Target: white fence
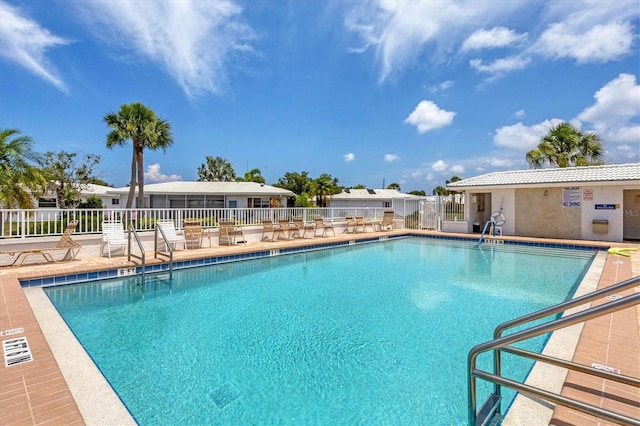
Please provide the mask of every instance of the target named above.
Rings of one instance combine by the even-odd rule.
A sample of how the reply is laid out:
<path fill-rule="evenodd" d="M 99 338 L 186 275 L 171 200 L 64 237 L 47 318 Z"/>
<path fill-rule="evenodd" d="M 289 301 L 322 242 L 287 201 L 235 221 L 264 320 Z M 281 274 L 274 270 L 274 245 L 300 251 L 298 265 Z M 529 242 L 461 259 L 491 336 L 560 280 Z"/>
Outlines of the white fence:
<path fill-rule="evenodd" d="M 200 219 L 204 227 L 217 227 L 220 219 L 232 218 L 238 226 L 258 226 L 263 219 L 269 218 L 275 221 L 290 220 L 294 217 L 302 217 L 305 222 L 311 222 L 315 216 L 321 216 L 325 221 L 334 222 L 344 221 L 345 216 L 363 216 L 370 220 L 381 220 L 385 210 L 394 210 L 397 219 L 403 219 L 404 227 L 408 229 L 429 229 L 440 230 L 441 221 L 456 213 L 462 221 L 464 209 L 462 204 L 452 202 L 451 197 L 427 197 L 413 200 L 394 200 L 391 208 L 354 207 L 326 208 L 184 208 L 160 209 L 38 209 L 32 210 L 10 209 L 0 209 L 0 239 L 49 236 L 62 234 L 68 222 L 72 220 L 79 220 L 75 234 L 96 234 L 102 232 L 102 222 L 106 220 L 122 220 L 127 230 L 130 224 L 138 231 L 151 231 L 157 220 L 173 220 L 178 228 L 182 228 L 184 219 L 191 218 Z"/>

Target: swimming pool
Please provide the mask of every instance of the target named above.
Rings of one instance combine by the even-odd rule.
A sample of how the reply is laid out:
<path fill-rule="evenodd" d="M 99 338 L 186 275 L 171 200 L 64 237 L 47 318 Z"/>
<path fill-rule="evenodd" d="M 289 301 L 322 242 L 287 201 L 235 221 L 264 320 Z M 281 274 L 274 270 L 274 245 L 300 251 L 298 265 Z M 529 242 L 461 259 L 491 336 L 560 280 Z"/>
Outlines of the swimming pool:
<path fill-rule="evenodd" d="M 509 246 L 494 246 L 413 238 L 283 256 L 178 271 L 170 284 L 161 278 L 147 282 L 143 290 L 133 278 L 45 289 L 52 302 L 140 424 L 206 423 L 210 424 L 409 423 L 464 424 L 466 420 L 466 356 L 471 346 L 491 338 L 492 329 L 500 322 L 569 298 L 590 263 L 594 252 Z M 531 367 L 525 360 L 508 364 L 510 375 L 521 380 Z M 523 347 L 540 351 L 545 341 L 538 339 Z"/>

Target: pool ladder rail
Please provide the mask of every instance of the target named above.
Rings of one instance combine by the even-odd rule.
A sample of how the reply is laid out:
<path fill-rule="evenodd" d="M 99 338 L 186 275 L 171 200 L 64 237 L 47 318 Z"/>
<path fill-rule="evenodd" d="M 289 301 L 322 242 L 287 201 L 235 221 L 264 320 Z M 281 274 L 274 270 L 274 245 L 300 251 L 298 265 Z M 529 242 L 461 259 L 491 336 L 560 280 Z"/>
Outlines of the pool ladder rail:
<path fill-rule="evenodd" d="M 501 353 L 503 352 L 579 372 L 595 377 L 609 380 L 635 387 L 640 389 L 640 379 L 602 370 L 565 360 L 513 347 L 508 345 L 531 338 L 547 334 L 553 331 L 609 314 L 640 304 L 640 293 L 634 293 L 582 311 L 541 324 L 530 326 L 506 336 L 502 336 L 503 332 L 509 329 L 557 314 L 566 310 L 624 290 L 632 289 L 640 284 L 639 276 L 602 289 L 501 324 L 494 331 L 494 339 L 476 346 L 468 353 L 468 424 L 474 426 L 490 424 L 500 417 L 501 387 L 506 387 L 528 396 L 560 405 L 613 422 L 626 425 L 640 425 L 640 419 L 634 418 L 555 393 L 551 392 L 503 377 Z M 478 412 L 477 407 L 476 381 L 477 377 L 494 384 L 494 390 Z M 493 373 L 477 369 L 476 360 L 480 354 L 492 350 L 494 358 Z"/>
<path fill-rule="evenodd" d="M 128 260 L 130 263 L 132 258 L 138 259 L 141 263 L 141 282 L 144 286 L 146 275 L 146 253 L 140 238 L 137 232 L 133 226 L 129 223 L 128 242 Z M 173 266 L 174 262 L 173 257 L 173 249 L 169 243 L 164 231 L 157 225 L 155 226 L 154 245 L 154 258 L 158 258 L 158 256 L 165 256 L 168 258 L 169 274 L 169 280 L 171 281 L 173 277 Z M 161 237 L 167 248 L 168 253 L 162 252 L 158 250 L 158 237 Z M 132 241 L 134 239 L 140 251 L 140 255 L 133 254 L 131 249 L 132 247 Z"/>
<path fill-rule="evenodd" d="M 487 221 L 484 226 L 480 237 L 477 244 L 479 246 L 484 240 L 485 235 L 487 231 L 489 231 L 489 235 L 496 237 L 497 235 L 496 231 L 497 227 L 495 222 L 491 221 Z M 502 236 L 502 232 L 498 235 Z"/>

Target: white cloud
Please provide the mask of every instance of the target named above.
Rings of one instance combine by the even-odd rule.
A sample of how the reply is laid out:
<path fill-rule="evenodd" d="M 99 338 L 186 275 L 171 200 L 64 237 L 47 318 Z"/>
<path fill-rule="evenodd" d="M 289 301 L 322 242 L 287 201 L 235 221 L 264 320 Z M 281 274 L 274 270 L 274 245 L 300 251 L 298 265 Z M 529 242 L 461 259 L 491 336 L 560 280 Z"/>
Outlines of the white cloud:
<path fill-rule="evenodd" d="M 375 55 L 380 68 L 380 82 L 384 82 L 389 77 L 414 64 L 425 55 L 425 51 L 429 48 L 429 57 L 435 64 L 449 56 L 455 45 L 461 42 L 464 37 L 481 22 L 485 24 L 490 24 L 501 17 L 509 16 L 513 11 L 527 5 L 527 1 L 519 1 L 502 2 L 498 8 L 492 1 L 459 2 L 451 0 L 402 2 L 396 1 L 374 0 L 367 2 L 355 2 L 350 6 L 345 19 L 347 29 L 358 35 L 363 43 L 360 48 L 351 51 L 365 52 L 370 49 L 375 49 Z"/>
<path fill-rule="evenodd" d="M 460 49 L 465 52 L 480 51 L 491 48 L 521 49 L 512 53 L 515 59 L 509 58 L 486 64 L 487 58 L 479 58 L 475 65 L 496 78 L 503 74 L 528 65 L 534 53 L 544 58 L 573 58 L 581 63 L 611 61 L 631 53 L 638 35 L 634 33 L 634 23 L 640 16 L 637 0 L 598 1 L 590 0 L 560 0 L 541 2 L 532 8 L 532 1 L 522 0 L 503 1 L 497 8 L 494 1 L 459 1 L 455 0 L 417 1 L 362 0 L 358 2 L 349 2 L 345 17 L 345 27 L 359 38 L 361 45 L 351 50 L 361 54 L 373 50 L 380 74 L 378 82 L 382 83 L 411 67 L 428 63 L 440 65 L 451 62 L 455 52 Z M 531 28 L 528 33 L 519 33 L 504 26 L 505 22 L 523 22 L 524 15 Z M 498 68 L 501 74 L 494 74 Z"/>
<path fill-rule="evenodd" d="M 448 166 L 443 160 L 439 160 L 430 167 L 434 170 L 438 172 L 441 172 L 446 170 Z"/>
<path fill-rule="evenodd" d="M 525 112 L 522 108 L 514 113 L 514 116 L 517 118 L 523 118 L 525 116 Z"/>
<path fill-rule="evenodd" d="M 627 22 L 615 22 L 595 25 L 588 29 L 575 25 L 572 21 L 568 20 L 553 25 L 541 35 L 534 49 L 543 55 L 554 59 L 573 58 L 579 63 L 605 62 L 618 59 L 622 56 L 630 52 L 633 44 L 634 34 L 632 25 Z"/>
<path fill-rule="evenodd" d="M 399 160 L 399 159 L 398 155 L 394 154 L 385 154 L 384 159 L 385 162 L 394 162 Z"/>
<path fill-rule="evenodd" d="M 534 149 L 553 126 L 560 124 L 563 121 L 559 119 L 552 119 L 530 126 L 526 126 L 519 122 L 514 125 L 501 127 L 497 129 L 493 138 L 493 143 L 498 146 L 519 151 L 524 152 Z"/>
<path fill-rule="evenodd" d="M 513 168 L 516 164 L 516 162 L 510 159 L 504 158 L 499 158 L 493 157 L 488 160 L 488 162 L 491 167 L 502 168 Z"/>
<path fill-rule="evenodd" d="M 471 59 L 469 62 L 471 67 L 477 71 L 482 73 L 486 73 L 491 75 L 490 79 L 493 80 L 509 72 L 523 69 L 531 62 L 531 58 L 516 56 L 498 59 L 486 65 L 481 59 Z"/>
<path fill-rule="evenodd" d="M 455 165 L 450 168 L 451 173 L 460 174 L 464 173 L 465 169 L 464 166 L 460 165 Z"/>
<path fill-rule="evenodd" d="M 163 182 L 181 181 L 182 177 L 176 174 L 168 175 L 162 174 L 160 171 L 160 164 L 156 163 L 157 164 L 148 165 L 147 170 L 144 174 L 145 179 L 146 179 L 150 182 L 162 183 Z"/>
<path fill-rule="evenodd" d="M 74 2 L 82 11 L 85 18 L 96 36 L 127 51 L 132 51 L 144 58 L 160 64 L 179 84 L 188 97 L 192 97 L 208 93 L 220 93 L 225 90 L 227 82 L 227 70 L 235 54 L 242 54 L 253 50 L 247 43 L 254 38 L 253 30 L 237 18 L 242 9 L 231 0 L 207 1 L 185 1 L 174 2 L 155 0 L 157 1 L 131 2 L 112 1 L 108 2 Z"/>
<path fill-rule="evenodd" d="M 470 35 L 464 42 L 462 46 L 462 50 L 465 51 L 495 48 L 500 48 L 515 44 L 521 43 L 527 39 L 527 33 L 519 34 L 514 31 L 504 27 L 495 27 L 490 30 L 479 30 Z"/>
<path fill-rule="evenodd" d="M 617 145 L 613 150 L 605 152 L 605 157 L 608 163 L 635 163 L 640 161 L 640 150 L 636 144 L 636 146 L 624 145 Z"/>
<path fill-rule="evenodd" d="M 46 59 L 46 51 L 50 48 L 60 45 L 65 45 L 70 42 L 54 35 L 34 21 L 25 16 L 19 8 L 0 2 L 0 15 L 1 19 L 0 30 L 0 56 L 18 64 L 23 67 L 29 72 L 52 84 L 59 90 L 66 93 L 68 89 L 53 65 Z"/>
<path fill-rule="evenodd" d="M 596 100 L 595 104 L 585 109 L 577 116 L 578 120 L 590 123 L 599 135 L 608 142 L 640 143 L 640 125 L 631 121 L 640 117 L 640 88 L 634 75 L 628 74 L 620 74 L 617 78 L 613 79 L 595 93 L 594 97 Z"/>
<path fill-rule="evenodd" d="M 446 90 L 453 86 L 454 82 L 451 80 L 447 80 L 433 86 L 430 86 L 428 90 L 433 93 L 435 93 L 441 91 Z"/>
<path fill-rule="evenodd" d="M 354 160 L 355 160 L 355 154 L 353 153 L 348 153 L 342 156 L 344 157 L 345 162 L 350 162 Z"/>
<path fill-rule="evenodd" d="M 404 122 L 416 126 L 418 131 L 420 134 L 428 132 L 430 130 L 450 125 L 452 123 L 456 113 L 440 109 L 436 104 L 431 101 L 424 100 L 419 103 L 411 114 L 406 118 Z"/>

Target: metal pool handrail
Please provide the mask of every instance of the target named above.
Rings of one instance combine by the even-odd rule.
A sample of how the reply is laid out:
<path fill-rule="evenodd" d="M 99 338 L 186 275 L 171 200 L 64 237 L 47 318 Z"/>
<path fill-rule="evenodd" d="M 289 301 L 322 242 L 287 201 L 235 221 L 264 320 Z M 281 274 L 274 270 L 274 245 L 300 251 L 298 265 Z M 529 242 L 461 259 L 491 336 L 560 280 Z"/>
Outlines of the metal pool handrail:
<path fill-rule="evenodd" d="M 501 370 L 499 352 L 503 351 L 592 375 L 630 385 L 640 387 L 640 379 L 610 373 L 567 361 L 510 347 L 508 345 L 545 334 L 563 328 L 640 304 L 640 292 L 558 319 L 522 330 L 503 337 L 499 336 L 490 341 L 475 346 L 468 354 L 468 417 L 469 425 L 475 425 L 491 416 L 499 406 L 500 394 L 500 386 L 511 388 L 521 393 L 549 401 L 608 420 L 629 424 L 640 425 L 640 421 L 621 414 L 521 383 L 504 378 L 500 374 Z M 550 315 L 600 297 L 605 294 L 622 289 L 632 288 L 640 284 L 640 277 L 636 277 L 605 289 L 595 292 L 500 325 L 496 329 L 496 333 L 500 334 L 508 328 Z M 496 391 L 489 398 L 495 404 L 486 411 L 484 406 L 481 411 L 486 415 L 485 419 L 479 419 L 477 411 L 476 377 L 496 384 Z M 495 351 L 498 368 L 492 373 L 476 369 L 476 360 L 479 354 L 488 351 Z"/>
<path fill-rule="evenodd" d="M 142 285 L 145 281 L 145 251 L 141 241 L 135 229 L 132 224 L 129 224 L 128 247 L 128 261 L 131 261 L 132 256 L 133 257 L 141 260 L 141 273 Z M 133 235 L 139 248 L 142 254 L 139 256 L 132 254 L 131 249 L 131 236 Z"/>
<path fill-rule="evenodd" d="M 163 229 L 156 223 L 154 227 L 155 228 L 154 243 L 154 258 L 158 258 L 158 255 L 168 256 L 166 254 L 158 250 L 158 232 L 163 239 L 169 253 L 168 255 L 169 261 L 169 276 L 172 280 L 173 262 L 173 249 L 166 236 Z"/>

